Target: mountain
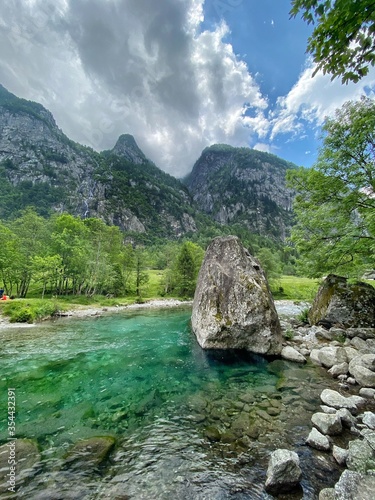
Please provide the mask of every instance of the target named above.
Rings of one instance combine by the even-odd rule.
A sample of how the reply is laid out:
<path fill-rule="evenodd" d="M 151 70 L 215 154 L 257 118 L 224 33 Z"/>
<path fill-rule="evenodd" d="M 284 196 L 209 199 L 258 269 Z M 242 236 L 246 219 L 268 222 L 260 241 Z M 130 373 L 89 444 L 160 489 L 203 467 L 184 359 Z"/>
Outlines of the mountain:
<path fill-rule="evenodd" d="M 58 128 L 51 113 L 40 104 L 16 97 L 0 85 L 0 219 L 12 218 L 22 209 L 32 205 L 42 215 L 66 212 L 83 217 L 98 217 L 127 231 L 142 233 L 147 237 L 175 238 L 220 224 L 227 225 L 237 224 L 263 236 L 270 236 L 276 240 L 284 240 L 292 221 L 291 205 L 294 193 L 285 186 L 285 171 L 295 166 L 275 156 L 247 148 L 236 148 L 225 145 L 216 145 L 206 148 L 183 183 L 159 169 L 139 148 L 133 136 L 127 134 L 121 135 L 112 149 L 100 153 L 72 141 Z"/>
<path fill-rule="evenodd" d="M 71 141 L 57 126 L 51 113 L 39 104 L 16 97 L 0 85 L 0 219 L 11 217 L 26 206 L 34 206 L 40 214 L 46 215 L 52 212 L 66 212 L 83 217 L 99 217 L 110 223 L 116 224 L 124 230 L 164 237 L 177 237 L 197 230 L 195 216 L 199 217 L 186 187 L 179 181 L 157 168 L 142 152 L 131 135 L 122 135 L 112 150 L 99 153 Z"/>
<path fill-rule="evenodd" d="M 286 170 L 297 166 L 274 155 L 247 148 L 237 148 L 226 145 L 217 144 L 205 149 L 195 164 L 190 175 L 184 180 L 194 200 L 202 211 L 221 224 L 239 224 L 246 227 L 252 232 L 273 237 L 277 239 L 284 239 L 292 225 L 292 203 L 295 193 L 286 186 L 285 176 Z"/>

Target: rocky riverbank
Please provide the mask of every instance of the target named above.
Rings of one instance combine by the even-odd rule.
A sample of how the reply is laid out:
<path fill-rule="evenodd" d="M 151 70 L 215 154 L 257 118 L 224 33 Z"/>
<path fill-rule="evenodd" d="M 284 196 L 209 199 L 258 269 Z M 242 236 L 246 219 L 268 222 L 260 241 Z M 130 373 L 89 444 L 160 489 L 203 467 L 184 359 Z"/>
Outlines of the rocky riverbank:
<path fill-rule="evenodd" d="M 322 404 L 311 417 L 312 429 L 306 440 L 306 444 L 325 455 L 330 454 L 338 464 L 347 468 L 337 483 L 330 488 L 323 489 L 319 495 L 319 500 L 346 500 L 351 499 L 372 500 L 375 487 L 375 328 L 346 328 L 337 325 L 327 329 L 321 326 L 311 326 L 300 323 L 296 318 L 288 319 L 284 316 L 281 323 L 285 340 L 281 354 L 284 359 L 299 363 L 311 362 L 328 370 L 329 374 L 337 381 L 337 390 L 323 389 L 320 396 Z M 272 454 L 268 471 L 266 487 L 273 492 L 282 492 L 290 485 L 296 486 L 297 460 L 292 469 L 290 465 L 291 457 L 287 450 L 279 450 L 278 454 Z"/>

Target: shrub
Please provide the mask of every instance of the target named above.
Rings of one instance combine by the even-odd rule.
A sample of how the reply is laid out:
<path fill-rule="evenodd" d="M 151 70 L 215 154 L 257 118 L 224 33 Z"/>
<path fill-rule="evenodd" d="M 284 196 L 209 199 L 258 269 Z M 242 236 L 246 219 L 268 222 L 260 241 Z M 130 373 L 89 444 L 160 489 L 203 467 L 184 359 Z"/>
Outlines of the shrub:
<path fill-rule="evenodd" d="M 292 340 L 294 337 L 294 331 L 291 329 L 289 329 L 284 332 L 284 338 L 288 340 Z"/>
<path fill-rule="evenodd" d="M 31 323 L 37 320 L 40 320 L 54 316 L 62 309 L 57 302 L 53 300 L 43 299 L 31 299 L 29 300 L 19 299 L 7 302 L 3 306 L 3 314 L 9 317 L 10 322 Z"/>
<path fill-rule="evenodd" d="M 304 308 L 298 316 L 299 321 L 301 321 L 303 323 L 307 324 L 309 323 L 308 316 L 309 308 Z"/>

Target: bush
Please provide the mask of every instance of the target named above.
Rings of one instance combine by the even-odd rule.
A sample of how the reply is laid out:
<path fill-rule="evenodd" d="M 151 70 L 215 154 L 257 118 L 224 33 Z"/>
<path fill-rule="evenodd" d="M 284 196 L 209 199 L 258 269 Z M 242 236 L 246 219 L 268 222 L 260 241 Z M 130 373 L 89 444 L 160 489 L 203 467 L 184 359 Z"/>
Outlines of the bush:
<path fill-rule="evenodd" d="M 298 316 L 299 321 L 301 321 L 303 323 L 308 324 L 309 322 L 308 316 L 309 308 L 305 308 L 305 309 L 301 311 L 301 312 Z"/>
<path fill-rule="evenodd" d="M 2 308 L 4 315 L 9 317 L 10 322 L 30 323 L 55 316 L 61 309 L 57 302 L 53 300 L 43 299 L 33 299 L 27 300 L 21 299 L 17 299 L 5 303 Z"/>
<path fill-rule="evenodd" d="M 294 337 L 294 331 L 290 329 L 289 329 L 284 332 L 284 338 L 288 340 L 292 340 Z"/>

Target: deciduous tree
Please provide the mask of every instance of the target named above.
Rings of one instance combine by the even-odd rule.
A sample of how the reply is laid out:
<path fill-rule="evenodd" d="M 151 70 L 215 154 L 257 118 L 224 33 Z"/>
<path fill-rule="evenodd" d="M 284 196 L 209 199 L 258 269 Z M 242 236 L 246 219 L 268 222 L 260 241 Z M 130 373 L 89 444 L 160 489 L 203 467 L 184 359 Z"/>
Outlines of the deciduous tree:
<path fill-rule="evenodd" d="M 323 128 L 325 135 L 323 144 L 316 164 L 312 169 L 290 170 L 288 174 L 289 183 L 298 191 L 294 205 L 297 221 L 292 233 L 292 238 L 302 256 L 303 271 L 308 275 L 317 277 L 331 271 L 355 275 L 365 269 L 375 269 L 375 102 L 364 97 L 360 102 L 347 102 L 341 109 L 337 110 L 334 118 L 327 119 Z"/>
<path fill-rule="evenodd" d="M 291 16 L 296 17 L 300 12 L 305 21 L 316 26 L 308 41 L 307 51 L 311 53 L 317 66 L 314 74 L 319 70 L 332 75 L 332 79 L 341 77 L 343 83 L 356 82 L 368 73 L 370 66 L 375 64 L 375 2 L 371 0 L 292 0 Z"/>

